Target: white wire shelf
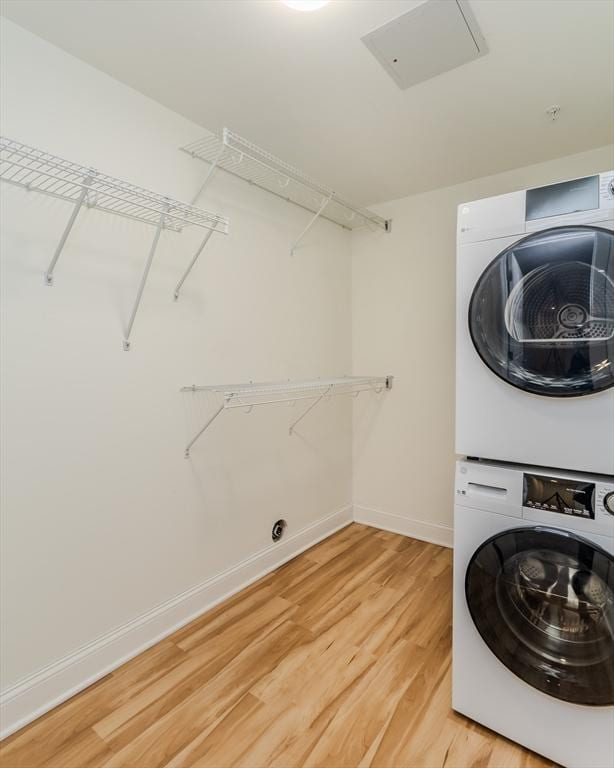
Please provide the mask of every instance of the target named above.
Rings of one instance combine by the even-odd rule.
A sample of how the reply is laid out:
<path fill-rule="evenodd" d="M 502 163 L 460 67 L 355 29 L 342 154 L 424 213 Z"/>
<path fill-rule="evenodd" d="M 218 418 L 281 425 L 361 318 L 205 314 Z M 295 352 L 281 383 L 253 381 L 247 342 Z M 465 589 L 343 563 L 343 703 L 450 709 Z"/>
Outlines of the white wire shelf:
<path fill-rule="evenodd" d="M 210 179 L 212 172 L 218 167 L 253 184 L 316 215 L 293 246 L 295 247 L 318 217 L 325 218 L 343 227 L 350 229 L 366 226 L 373 229 L 379 228 L 389 232 L 391 225 L 390 221 L 367 209 L 351 203 L 330 188 L 312 179 L 301 171 L 247 140 L 225 128 L 221 137 L 211 132 L 180 148 L 193 157 L 207 162 L 210 166 L 202 187 L 196 197 L 202 192 Z"/>
<path fill-rule="evenodd" d="M 45 274 L 46 285 L 53 285 L 54 270 L 81 207 L 96 209 L 154 226 L 156 231 L 124 338 L 123 349 L 130 350 L 130 334 L 162 230 L 180 232 L 186 227 L 193 226 L 207 230 L 204 239 L 174 291 L 175 298 L 213 232 L 229 233 L 229 222 L 227 218 L 102 173 L 95 169 L 80 165 L 6 137 L 0 137 L 0 179 L 31 191 L 36 191 L 72 203 L 73 209 L 50 264 Z"/>
<path fill-rule="evenodd" d="M 191 225 L 228 233 L 229 227 L 228 219 L 183 202 L 178 201 L 102 173 L 94 169 L 85 167 L 5 137 L 0 137 L 0 177 L 4 181 L 75 203 L 85 190 L 84 206 L 120 215 L 155 226 L 159 225 L 160 217 L 165 217 L 161 228 L 178 232 Z"/>
<path fill-rule="evenodd" d="M 256 406 L 280 403 L 293 403 L 303 400 L 313 400 L 312 404 L 289 426 L 289 434 L 292 435 L 297 425 L 322 399 L 340 395 L 349 395 L 358 396 L 361 392 L 370 391 L 379 394 L 392 388 L 393 376 L 369 377 L 348 376 L 335 378 L 294 381 L 283 381 L 226 385 L 194 385 L 182 387 L 181 392 L 207 392 L 219 394 L 224 399 L 217 409 L 187 445 L 185 451 L 186 458 L 190 456 L 190 451 L 193 446 L 223 410 L 240 408 L 250 410 Z"/>

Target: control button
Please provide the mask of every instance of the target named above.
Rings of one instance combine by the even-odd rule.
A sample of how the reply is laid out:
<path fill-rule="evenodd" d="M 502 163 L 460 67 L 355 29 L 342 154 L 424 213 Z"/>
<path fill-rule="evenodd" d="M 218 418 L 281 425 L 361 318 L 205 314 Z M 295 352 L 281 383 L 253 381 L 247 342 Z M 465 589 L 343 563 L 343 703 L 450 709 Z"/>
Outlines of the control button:
<path fill-rule="evenodd" d="M 614 196 L 614 178 L 610 180 L 608 187 L 609 194 L 612 196 Z"/>
<path fill-rule="evenodd" d="M 614 516 L 614 490 L 605 495 L 603 502 L 605 510 L 610 514 Z"/>

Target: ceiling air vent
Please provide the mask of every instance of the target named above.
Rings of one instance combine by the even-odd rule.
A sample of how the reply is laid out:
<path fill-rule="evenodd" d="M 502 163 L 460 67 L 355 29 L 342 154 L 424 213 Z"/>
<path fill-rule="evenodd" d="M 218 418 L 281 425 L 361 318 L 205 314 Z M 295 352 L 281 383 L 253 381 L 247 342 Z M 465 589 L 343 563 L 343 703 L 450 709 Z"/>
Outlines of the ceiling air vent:
<path fill-rule="evenodd" d="M 364 43 L 392 77 L 400 88 L 404 89 L 471 61 L 487 53 L 487 46 L 466 0 L 428 0 L 363 37 Z"/>

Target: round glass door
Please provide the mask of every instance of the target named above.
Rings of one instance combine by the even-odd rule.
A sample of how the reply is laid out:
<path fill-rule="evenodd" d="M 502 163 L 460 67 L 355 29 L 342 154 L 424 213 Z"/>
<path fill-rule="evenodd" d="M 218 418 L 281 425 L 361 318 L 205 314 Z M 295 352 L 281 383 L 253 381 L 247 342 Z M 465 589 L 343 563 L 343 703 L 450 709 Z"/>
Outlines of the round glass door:
<path fill-rule="evenodd" d="M 570 702 L 587 705 L 614 705 L 614 558 L 599 547 L 575 535 L 546 528 L 523 528 L 505 532 L 488 540 L 473 555 L 466 574 L 465 590 L 469 611 L 482 638 L 502 663 L 525 682 L 551 696 Z"/>
<path fill-rule="evenodd" d="M 561 397 L 587 395 L 614 386 L 614 232 L 597 227 L 579 226 L 553 228 L 525 237 L 502 252 L 487 267 L 475 287 L 469 307 L 469 330 L 478 354 L 493 372 L 512 385 L 536 394 Z"/>

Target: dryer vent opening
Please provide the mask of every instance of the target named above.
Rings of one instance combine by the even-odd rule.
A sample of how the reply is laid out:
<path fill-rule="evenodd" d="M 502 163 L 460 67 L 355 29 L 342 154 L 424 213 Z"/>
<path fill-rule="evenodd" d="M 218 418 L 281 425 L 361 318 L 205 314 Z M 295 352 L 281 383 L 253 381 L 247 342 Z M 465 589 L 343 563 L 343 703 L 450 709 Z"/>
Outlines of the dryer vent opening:
<path fill-rule="evenodd" d="M 281 540 L 287 527 L 287 523 L 284 519 L 280 519 L 275 522 L 272 528 L 272 533 L 271 537 L 273 542 L 277 542 Z"/>

